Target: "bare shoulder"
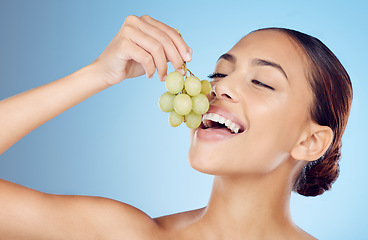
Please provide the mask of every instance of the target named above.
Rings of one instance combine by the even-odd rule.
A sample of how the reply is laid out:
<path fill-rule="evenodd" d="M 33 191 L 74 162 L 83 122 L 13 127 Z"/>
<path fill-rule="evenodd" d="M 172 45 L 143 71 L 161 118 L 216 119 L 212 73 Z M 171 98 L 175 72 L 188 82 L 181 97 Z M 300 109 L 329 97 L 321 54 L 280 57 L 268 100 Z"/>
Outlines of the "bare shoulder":
<path fill-rule="evenodd" d="M 127 204 L 114 200 L 100 197 L 61 195 L 55 195 L 39 192 L 4 180 L 0 180 L 0 235 L 5 239 L 114 239 L 162 239 L 160 235 L 162 231 L 156 221 L 140 210 Z"/>
<path fill-rule="evenodd" d="M 79 218 L 84 219 L 86 224 L 85 229 L 88 232 L 95 232 L 94 236 L 99 236 L 104 239 L 160 239 L 162 231 L 156 222 L 148 215 L 139 209 L 125 203 L 110 199 L 101 197 L 75 196 L 60 196 L 60 205 L 70 201 L 70 214 L 74 211 L 78 213 Z M 76 221 L 75 224 L 79 224 Z"/>

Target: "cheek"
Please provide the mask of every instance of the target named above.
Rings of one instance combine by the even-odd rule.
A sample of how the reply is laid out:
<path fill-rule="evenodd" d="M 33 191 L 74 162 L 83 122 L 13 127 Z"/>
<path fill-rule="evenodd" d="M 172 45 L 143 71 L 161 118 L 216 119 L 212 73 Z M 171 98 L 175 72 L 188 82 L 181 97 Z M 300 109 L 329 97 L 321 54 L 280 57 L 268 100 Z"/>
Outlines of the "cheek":
<path fill-rule="evenodd" d="M 288 158 L 293 147 L 299 138 L 301 131 L 300 127 L 304 117 L 304 114 L 287 104 L 287 100 L 285 97 L 285 101 L 276 101 L 264 102 L 264 104 L 250 104 L 247 110 L 249 125 L 249 131 L 244 135 L 244 139 L 238 143 L 237 149 L 240 155 L 245 156 L 251 160 L 248 166 L 256 168 L 257 166 L 265 171 L 270 171 L 279 165 L 284 160 Z"/>
<path fill-rule="evenodd" d="M 275 104 L 274 108 L 270 108 L 261 113 L 259 111 L 258 120 L 254 123 L 258 125 L 253 127 L 257 128 L 256 132 L 258 136 L 262 136 L 262 139 L 259 139 L 259 142 L 262 142 L 263 151 L 268 149 L 273 151 L 276 154 L 290 153 L 301 135 L 307 121 L 306 106 L 298 103 L 295 104 L 295 100 L 289 99 L 289 100 L 279 104 Z"/>

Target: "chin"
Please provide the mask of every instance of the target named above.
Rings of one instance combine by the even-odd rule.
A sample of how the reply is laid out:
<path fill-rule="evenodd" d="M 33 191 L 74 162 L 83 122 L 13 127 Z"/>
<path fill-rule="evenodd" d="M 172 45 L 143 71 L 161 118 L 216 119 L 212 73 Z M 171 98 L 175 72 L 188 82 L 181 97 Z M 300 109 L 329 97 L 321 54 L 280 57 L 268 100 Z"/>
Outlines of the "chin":
<path fill-rule="evenodd" d="M 216 175 L 220 173 L 223 168 L 221 163 L 219 162 L 219 158 L 217 157 L 211 156 L 214 154 L 213 149 L 208 149 L 208 147 L 206 146 L 200 146 L 203 144 L 193 143 L 192 141 L 192 143 L 189 150 L 188 156 L 188 160 L 191 167 L 196 170 L 200 172 L 212 175 Z"/>
<path fill-rule="evenodd" d="M 212 141 L 210 142 L 206 141 L 202 141 L 197 138 L 197 131 L 191 129 L 191 143 L 188 155 L 188 159 L 190 164 L 192 168 L 200 172 L 212 175 L 222 175 L 231 173 L 232 164 L 229 161 L 229 159 L 235 160 L 231 153 L 233 152 L 231 146 L 227 145 L 230 144 L 225 142 L 219 141 Z"/>
<path fill-rule="evenodd" d="M 192 139 L 189 151 L 188 156 L 189 163 L 193 169 L 206 174 L 215 175 L 231 175 L 235 173 L 240 169 L 236 164 L 242 162 L 246 159 L 240 159 L 238 153 L 236 157 L 232 154 L 234 149 L 230 147 L 225 143 L 211 143 L 199 141 L 196 140 L 195 135 Z"/>
<path fill-rule="evenodd" d="M 211 164 L 208 157 L 203 154 L 200 154 L 191 144 L 188 155 L 188 160 L 191 167 L 196 170 L 203 173 L 210 174 L 213 172 L 213 164 Z"/>

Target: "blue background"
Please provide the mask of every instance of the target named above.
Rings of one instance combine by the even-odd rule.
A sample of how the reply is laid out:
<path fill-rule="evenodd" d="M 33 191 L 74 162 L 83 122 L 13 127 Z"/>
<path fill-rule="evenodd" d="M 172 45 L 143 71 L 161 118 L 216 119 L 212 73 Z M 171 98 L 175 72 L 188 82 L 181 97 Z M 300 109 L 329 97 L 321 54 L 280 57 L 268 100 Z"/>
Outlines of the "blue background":
<path fill-rule="evenodd" d="M 368 66 L 366 57 L 368 53 L 367 46 L 368 5 L 366 1 L 257 1 L 139 1 L 36 1 L 0 0 L 0 100 L 63 77 L 92 62 L 104 49 L 120 28 L 126 16 L 147 14 L 171 26 L 179 28 L 188 44 L 194 51 L 193 60 L 188 66 L 196 75 L 204 78 L 212 72 L 217 58 L 231 48 L 243 35 L 257 28 L 275 26 L 293 28 L 318 37 L 337 55 L 351 76 L 354 90 L 354 98 L 350 120 L 343 141 L 343 157 L 341 163 L 341 174 L 331 191 L 313 199 L 292 194 L 291 210 L 294 220 L 300 227 L 320 239 L 368 239 L 368 233 L 366 215 L 368 198 L 366 170 L 368 166 L 366 154 L 367 114 L 368 97 L 365 93 L 368 89 L 366 73 Z M 53 119 L 23 138 L 0 157 L 0 177 L 44 192 L 62 194 L 82 194 L 108 197 L 128 203 L 141 209 L 153 217 L 205 206 L 209 197 L 213 177 L 194 171 L 187 162 L 187 153 L 189 146 L 189 130 L 184 126 L 172 129 L 167 122 L 168 114 L 160 112 L 156 103 L 165 89 L 156 76 L 152 79 L 141 78 L 128 80 L 94 96 Z"/>

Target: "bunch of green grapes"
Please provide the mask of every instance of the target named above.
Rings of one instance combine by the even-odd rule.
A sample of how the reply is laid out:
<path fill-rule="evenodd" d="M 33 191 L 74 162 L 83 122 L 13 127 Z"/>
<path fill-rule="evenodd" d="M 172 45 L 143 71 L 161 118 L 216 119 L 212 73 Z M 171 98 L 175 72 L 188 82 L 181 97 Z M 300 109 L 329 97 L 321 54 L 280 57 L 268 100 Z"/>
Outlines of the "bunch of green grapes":
<path fill-rule="evenodd" d="M 169 122 L 172 127 L 177 127 L 184 121 L 187 126 L 192 129 L 198 128 L 200 126 L 202 119 L 202 115 L 208 111 L 209 107 L 209 102 L 206 96 L 211 90 L 211 85 L 209 81 L 205 80 L 200 81 L 199 79 L 186 68 L 185 62 L 183 67 L 185 72 L 184 76 L 181 74 L 175 71 L 168 74 L 165 81 L 165 85 L 167 90 L 159 99 L 159 107 L 164 112 L 170 112 Z M 188 70 L 191 76 L 187 77 L 187 72 Z"/>

